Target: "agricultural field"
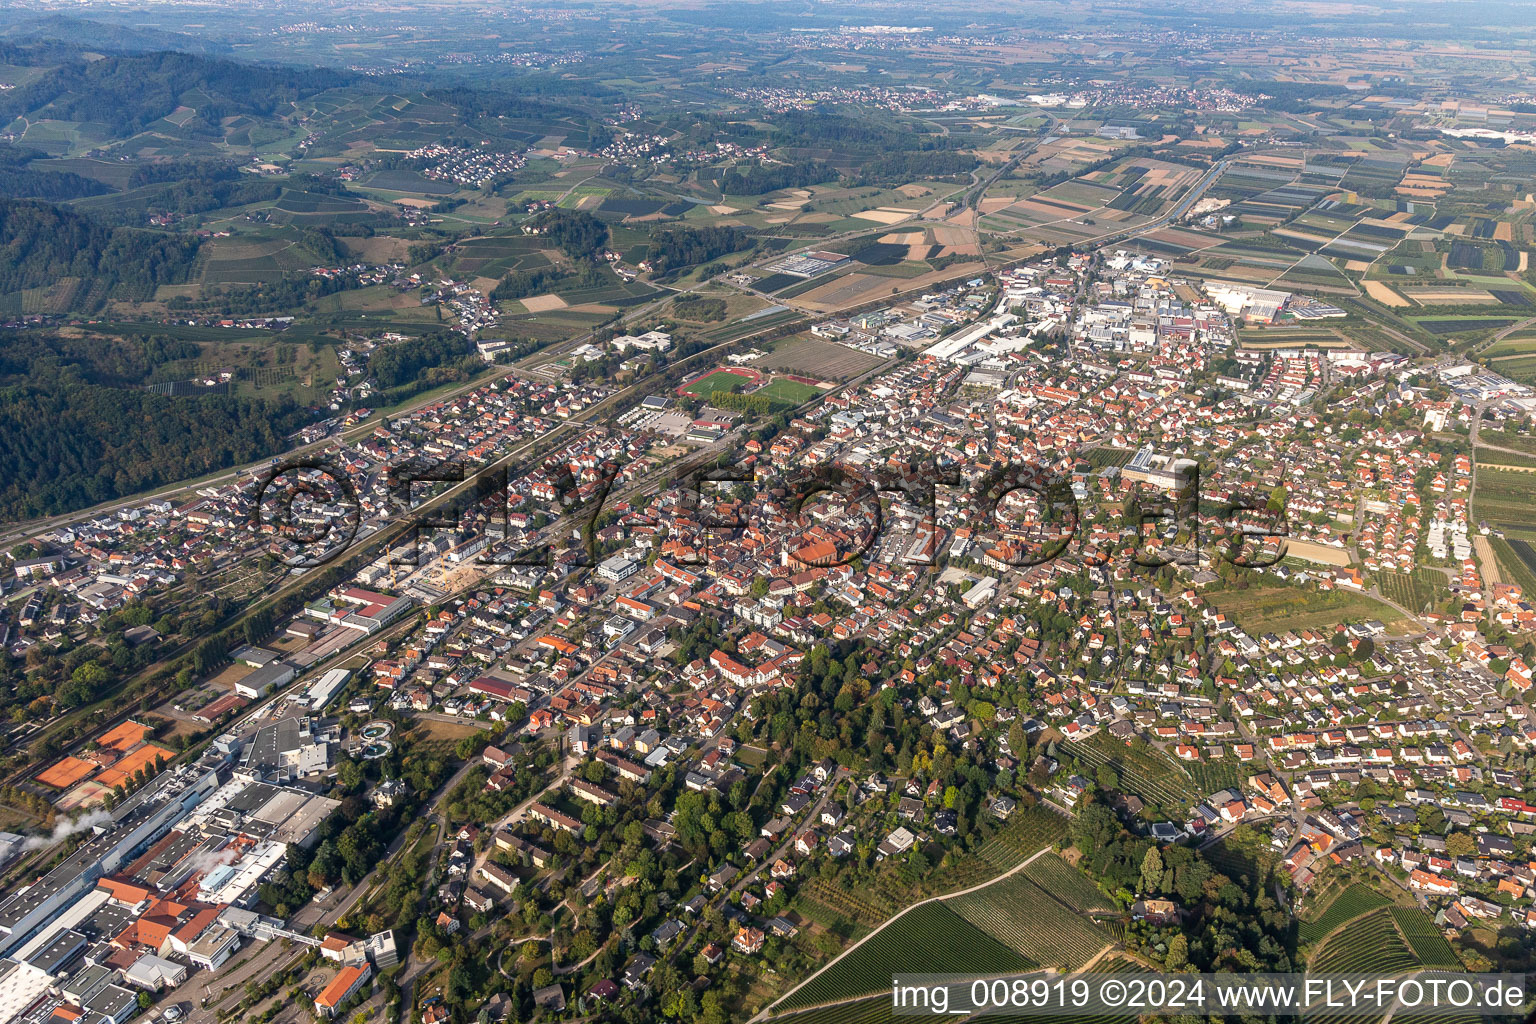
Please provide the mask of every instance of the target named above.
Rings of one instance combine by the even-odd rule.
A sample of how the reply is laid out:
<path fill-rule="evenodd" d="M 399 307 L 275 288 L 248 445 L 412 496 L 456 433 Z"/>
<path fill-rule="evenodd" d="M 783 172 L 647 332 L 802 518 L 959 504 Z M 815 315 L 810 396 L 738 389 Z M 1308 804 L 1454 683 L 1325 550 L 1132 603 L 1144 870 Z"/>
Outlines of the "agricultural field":
<path fill-rule="evenodd" d="M 1067 744 L 1066 749 L 1083 764 L 1095 769 L 1106 765 L 1116 772 L 1122 790 L 1135 794 L 1167 814 L 1174 814 L 1202 799 L 1204 795 L 1184 767 L 1156 748 L 1147 745 L 1131 746 L 1114 739 L 1101 731 L 1081 742 Z"/>
<path fill-rule="evenodd" d="M 1044 806 L 1036 805 L 1016 810 L 1006 825 L 980 848 L 979 856 L 988 863 L 1000 869 L 1010 868 L 1026 857 L 1062 839 L 1066 833 L 1069 820 Z"/>
<path fill-rule="evenodd" d="M 553 261 L 551 254 L 544 248 L 548 243 L 535 236 L 511 235 L 498 235 L 464 239 L 453 247 L 452 269 L 455 274 L 467 277 L 502 277 L 514 271 L 524 271 L 550 266 Z"/>
<path fill-rule="evenodd" d="M 1230 788 L 1240 788 L 1247 773 L 1242 765 L 1233 759 L 1197 761 L 1186 766 L 1197 787 L 1206 795 Z"/>
<path fill-rule="evenodd" d="M 1365 913 L 1389 905 L 1390 901 L 1374 888 L 1356 882 L 1348 886 L 1314 918 L 1300 921 L 1299 938 L 1304 942 L 1316 942 L 1325 938 L 1339 926 Z"/>
<path fill-rule="evenodd" d="M 853 892 L 838 884 L 821 879 L 816 879 L 801 888 L 799 895 L 801 901 L 812 901 L 841 918 L 869 927 L 876 926 L 892 915 L 895 908 L 873 892 L 866 890 Z"/>
<path fill-rule="evenodd" d="M 1536 355 L 1536 335 L 1526 331 L 1517 331 L 1502 339 L 1482 352 L 1482 356 L 1490 360 L 1506 357 Z"/>
<path fill-rule="evenodd" d="M 1026 878 L 1056 899 L 1083 913 L 1096 911 L 1111 912 L 1117 909 L 1114 903 L 1104 895 L 1085 873 L 1069 864 L 1053 852 L 1039 857 L 1022 870 L 1019 877 Z"/>
<path fill-rule="evenodd" d="M 768 306 L 746 317 L 701 332 L 699 337 L 712 342 L 723 342 L 747 337 L 767 331 L 799 319 L 801 314 L 794 310 L 783 307 Z M 776 368 L 783 368 L 776 364 L 768 363 Z"/>
<path fill-rule="evenodd" d="M 359 183 L 363 187 L 392 192 L 416 193 L 434 196 L 447 196 L 459 190 L 459 186 L 453 182 L 429 179 L 414 171 L 403 169 L 388 169 L 375 172 Z"/>
<path fill-rule="evenodd" d="M 1461 961 L 1433 921 L 1425 912 L 1417 907 L 1395 906 L 1389 908 L 1393 920 L 1420 962 L 1431 967 L 1461 968 Z"/>
<path fill-rule="evenodd" d="M 1409 573 L 1383 571 L 1378 574 L 1377 583 L 1383 595 L 1403 607 L 1416 612 L 1423 611 L 1426 606 L 1436 601 L 1445 591 L 1446 577 L 1435 570 L 1422 568 Z"/>
<path fill-rule="evenodd" d="M 945 905 L 988 935 L 1040 965 L 1068 970 L 1078 969 L 1111 942 L 1109 934 L 1091 923 L 1081 909 L 1055 897 L 1022 872 L 977 891 L 947 900 Z"/>
<path fill-rule="evenodd" d="M 1127 956 L 1107 955 L 1088 968 L 1085 974 L 1112 974 L 1130 975 L 1150 973 L 1146 965 Z M 1073 1024 L 1136 1024 L 1141 1020 L 1156 1020 L 1164 1018 L 1140 1016 L 1135 1012 L 1126 1011 L 1118 1013 L 1090 1014 L 1074 1014 L 1069 1017 L 1057 1018 Z M 977 1024 L 1037 1024 L 1046 1018 L 1036 1015 L 997 1012 L 969 1018 Z"/>
<path fill-rule="evenodd" d="M 1520 584 L 1526 592 L 1536 593 L 1536 547 L 1529 540 L 1519 539 L 1490 538 L 1501 571 L 1507 581 Z"/>
<path fill-rule="evenodd" d="M 894 973 L 974 973 L 981 974 L 1021 972 L 1037 965 L 989 935 L 939 901 L 917 906 L 842 956 L 780 1004 L 779 1010 L 786 1011 L 887 992 Z"/>
<path fill-rule="evenodd" d="M 1086 457 L 1091 469 L 1098 470 L 1113 466 L 1118 467 L 1126 465 L 1136 454 L 1131 450 L 1106 447 L 1098 447 L 1088 452 Z"/>
<path fill-rule="evenodd" d="M 1330 939 L 1314 951 L 1308 963 L 1309 970 L 1314 973 L 1393 975 L 1404 974 L 1421 967 L 1422 963 L 1397 929 L 1394 914 L 1384 906 L 1352 920 L 1349 928 L 1335 932 Z"/>
<path fill-rule="evenodd" d="M 1514 318 L 1493 316 L 1485 317 L 1447 317 L 1420 316 L 1410 318 L 1422 328 L 1434 334 L 1445 336 L 1457 335 L 1466 336 L 1499 329 L 1517 322 Z"/>
<path fill-rule="evenodd" d="M 317 257 L 294 240 L 280 236 L 217 239 L 205 246 L 201 279 L 203 286 L 274 283 L 289 275 L 307 270 L 318 262 Z"/>
<path fill-rule="evenodd" d="M 767 356 L 753 364 L 764 369 L 780 370 L 825 380 L 844 380 L 861 374 L 881 364 L 879 357 L 827 341 L 805 336 L 798 336 L 775 343 Z"/>
<path fill-rule="evenodd" d="M 893 1024 L 911 1018 L 895 1016 L 891 995 L 887 992 L 872 999 L 818 1008 L 798 1013 L 774 1015 L 773 1019 L 788 1024 Z"/>
<path fill-rule="evenodd" d="M 1536 355 L 1530 355 L 1502 359 L 1495 363 L 1492 368 L 1503 375 L 1519 383 L 1529 384 L 1536 384 Z"/>
<path fill-rule="evenodd" d="M 1534 483 L 1530 474 L 1481 466 L 1476 469 L 1476 485 L 1472 512 L 1474 521 L 1486 520 L 1490 525 L 1507 529 L 1533 528 L 1530 497 Z"/>
<path fill-rule="evenodd" d="M 1282 584 L 1270 586 L 1251 586 L 1245 590 L 1227 590 L 1209 595 L 1209 603 L 1230 617 L 1253 636 L 1268 632 L 1322 627 L 1350 621 L 1377 620 L 1389 625 L 1402 619 L 1394 609 L 1363 594 L 1340 591 L 1320 592 Z"/>

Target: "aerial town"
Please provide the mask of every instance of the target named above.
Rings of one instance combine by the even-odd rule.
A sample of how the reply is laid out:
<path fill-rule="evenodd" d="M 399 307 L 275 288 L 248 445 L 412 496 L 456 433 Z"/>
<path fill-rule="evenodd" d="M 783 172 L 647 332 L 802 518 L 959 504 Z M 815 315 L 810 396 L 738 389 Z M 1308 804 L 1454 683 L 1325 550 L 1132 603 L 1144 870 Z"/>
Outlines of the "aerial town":
<path fill-rule="evenodd" d="M 884 1023 L 897 976 L 1526 973 L 1536 953 L 1536 281 L 1528 131 L 1536 128 L 1522 29 L 1481 51 L 1458 35 L 1429 55 L 1390 33 L 1323 44 L 1300 29 L 1201 28 L 1176 74 L 1155 17 L 1116 29 L 1092 12 L 1033 41 L 994 4 L 968 22 L 915 2 L 882 13 L 840 3 L 787 30 L 756 4 L 726 5 L 745 42 L 676 4 L 614 16 L 636 34 L 630 51 L 586 10 L 508 9 L 479 26 L 454 4 L 428 5 L 419 32 L 369 4 L 214 12 L 202 28 L 89 4 L 67 17 L 41 1 L 9 19 L 0 103 L 13 105 L 0 158 L 0 723 L 0 1024 L 610 1021 Z M 1338 63 L 1325 82 L 1278 77 L 1282 51 Z M 1447 92 L 1441 71 L 1482 61 L 1499 77 Z M 274 108 L 230 98 L 240 76 L 282 98 Z M 101 62 L 176 99 L 137 98 Z M 89 16 L 69 46 L 43 29 Z M 1242 76 L 1205 63 L 1228 45 Z M 923 68 L 961 54 L 953 81 Z"/>

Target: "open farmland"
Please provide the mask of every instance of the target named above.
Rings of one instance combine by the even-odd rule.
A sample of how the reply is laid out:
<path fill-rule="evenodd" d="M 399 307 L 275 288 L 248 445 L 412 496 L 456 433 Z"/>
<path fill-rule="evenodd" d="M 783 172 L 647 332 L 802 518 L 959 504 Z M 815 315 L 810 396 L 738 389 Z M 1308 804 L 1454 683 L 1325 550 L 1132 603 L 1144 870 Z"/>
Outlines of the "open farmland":
<path fill-rule="evenodd" d="M 1400 620 L 1401 616 L 1392 608 L 1363 594 L 1335 590 L 1323 593 L 1295 586 L 1277 585 L 1273 586 L 1251 586 L 1245 590 L 1225 591 L 1209 595 L 1210 603 L 1229 616 L 1251 634 L 1258 635 L 1264 632 L 1330 626 L 1342 621 L 1374 619 L 1385 623 Z"/>
<path fill-rule="evenodd" d="M 947 906 L 989 935 L 1038 964 L 1068 970 L 1078 969 L 1112 941 L 1110 935 L 1090 922 L 1083 910 L 1057 898 L 1022 872 L 978 891 L 946 901 Z"/>
<path fill-rule="evenodd" d="M 1536 336 L 1532 336 L 1526 332 L 1515 332 L 1499 341 L 1485 350 L 1480 354 L 1489 359 L 1494 359 L 1532 355 L 1536 355 Z"/>
<path fill-rule="evenodd" d="M 846 953 L 779 1004 L 780 1011 L 806 1008 L 888 991 L 893 973 L 1006 973 L 1026 970 L 1037 965 L 973 925 L 943 903 L 934 902 L 915 907 Z"/>
<path fill-rule="evenodd" d="M 466 239 L 456 244 L 453 264 L 455 273 L 485 277 L 500 277 L 514 271 L 526 271 L 551 265 L 550 254 L 543 250 L 547 244 L 537 236 L 489 236 Z"/>
<path fill-rule="evenodd" d="M 1359 883 L 1349 886 L 1335 898 L 1315 917 L 1301 922 L 1299 932 L 1301 940 L 1308 942 L 1316 942 L 1326 937 L 1342 924 L 1366 913 L 1388 905 L 1389 901 L 1375 889 Z"/>
<path fill-rule="evenodd" d="M 769 354 L 753 364 L 758 367 L 796 373 L 825 380 L 844 380 L 858 375 L 880 364 L 882 360 L 876 356 L 830 342 L 812 338 L 796 337 L 775 344 Z"/>
<path fill-rule="evenodd" d="M 206 247 L 201 281 L 205 285 L 275 283 L 292 274 L 307 270 L 318 262 L 316 256 L 292 240 L 278 236 L 265 238 L 241 239 L 217 239 Z"/>
<path fill-rule="evenodd" d="M 1395 926 L 1394 916 L 1388 908 L 1381 907 L 1353 920 L 1349 928 L 1337 932 L 1314 952 L 1308 964 L 1309 970 L 1315 973 L 1341 973 L 1397 975 L 1417 969 L 1421 963 Z"/>

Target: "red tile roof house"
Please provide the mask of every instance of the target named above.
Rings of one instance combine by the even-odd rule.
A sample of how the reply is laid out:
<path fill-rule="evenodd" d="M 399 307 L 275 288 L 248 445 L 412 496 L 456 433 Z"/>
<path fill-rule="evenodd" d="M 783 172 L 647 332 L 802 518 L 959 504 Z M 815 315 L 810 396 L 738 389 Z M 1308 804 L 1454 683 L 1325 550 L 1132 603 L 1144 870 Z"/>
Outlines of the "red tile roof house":
<path fill-rule="evenodd" d="M 371 977 L 371 966 L 365 963 L 359 966 L 348 966 L 343 968 L 314 1001 L 315 1012 L 326 1017 L 334 1016 L 338 1008 L 355 994 L 364 989 Z"/>

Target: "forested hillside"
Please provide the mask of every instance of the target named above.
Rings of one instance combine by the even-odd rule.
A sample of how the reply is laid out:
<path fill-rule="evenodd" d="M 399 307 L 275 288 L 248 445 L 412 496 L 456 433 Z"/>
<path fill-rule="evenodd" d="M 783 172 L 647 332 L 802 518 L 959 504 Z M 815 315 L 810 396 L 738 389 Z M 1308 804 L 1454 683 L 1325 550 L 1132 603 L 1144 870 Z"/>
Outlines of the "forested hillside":
<path fill-rule="evenodd" d="M 29 166 L 33 161 L 46 155 L 40 151 L 13 147 L 0 147 L 0 197 L 30 197 L 50 201 L 66 200 L 100 194 L 110 191 L 103 183 L 71 172 L 40 170 Z"/>
<path fill-rule="evenodd" d="M 52 119 L 103 123 L 119 134 L 137 131 L 182 107 L 184 94 L 196 89 L 203 100 L 196 113 L 203 125 L 217 126 L 223 117 L 239 114 L 272 115 L 299 98 L 349 83 L 352 77 L 332 70 L 254 65 L 173 52 L 138 55 L 114 56 L 92 61 L 72 61 L 55 68 L 28 85 L 0 93 L 0 113 L 9 117 L 40 113 Z"/>
<path fill-rule="evenodd" d="M 750 231 L 731 227 L 695 228 L 678 226 L 661 229 L 653 233 L 653 239 L 646 252 L 645 260 L 655 273 L 660 274 L 703 263 L 749 247 L 753 244 Z"/>
<path fill-rule="evenodd" d="M 283 449 L 286 436 L 310 419 L 310 414 L 290 398 L 267 400 L 221 395 L 187 398 L 165 397 L 127 386 L 150 377 L 159 364 L 195 355 L 195 346 L 155 338 L 115 344 L 22 333 L 0 339 L 0 517 L 9 519 L 58 513 L 108 500 L 255 459 Z"/>
<path fill-rule="evenodd" d="M 64 277 L 78 277 L 92 284 L 99 301 L 109 296 L 141 300 L 150 297 L 158 285 L 186 282 L 201 243 L 195 237 L 107 227 L 94 220 L 41 201 L 0 199 L 0 294 L 47 286 Z"/>

